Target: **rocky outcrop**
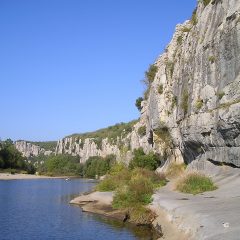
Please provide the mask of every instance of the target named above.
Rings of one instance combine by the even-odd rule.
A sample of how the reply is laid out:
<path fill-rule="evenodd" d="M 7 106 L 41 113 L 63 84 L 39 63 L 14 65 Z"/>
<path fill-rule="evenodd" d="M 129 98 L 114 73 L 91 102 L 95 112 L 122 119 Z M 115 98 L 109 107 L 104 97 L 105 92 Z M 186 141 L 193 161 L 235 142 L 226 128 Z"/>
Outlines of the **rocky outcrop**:
<path fill-rule="evenodd" d="M 22 153 L 23 156 L 28 158 L 31 157 L 41 155 L 39 154 L 49 155 L 53 152 L 49 150 L 44 150 L 46 149 L 42 148 L 41 147 L 26 141 L 20 140 L 21 141 L 17 141 L 14 143 L 17 150 Z"/>
<path fill-rule="evenodd" d="M 213 162 L 223 162 L 240 167 L 240 35 L 240 2 L 236 0 L 213 0 L 205 5 L 203 1 L 198 1 L 198 6 L 191 19 L 182 24 L 177 25 L 173 38 L 163 54 L 158 58 L 154 64 L 158 69 L 154 79 L 149 86 L 147 98 L 142 103 L 141 119 L 132 127 L 132 131 L 123 137 L 119 136 L 119 140 L 113 143 L 109 138 L 102 139 L 100 146 L 93 137 L 84 140 L 68 137 L 59 141 L 56 150 L 57 154 L 66 153 L 80 156 L 83 163 L 91 156 L 105 156 L 109 154 L 116 154 L 118 159 L 129 161 L 134 149 L 142 147 L 145 152 L 154 151 L 168 157 L 167 163 L 174 161 L 190 163 L 195 160 L 209 160 Z M 138 129 L 142 127 L 146 128 L 146 135 L 140 135 Z"/>
<path fill-rule="evenodd" d="M 193 16 L 193 20 L 177 26 L 172 40 L 162 55 L 157 60 L 155 64 L 158 68 L 156 76 L 150 87 L 149 98 L 143 103 L 142 118 L 146 119 L 147 132 L 153 134 L 153 149 L 159 152 L 163 151 L 164 138 L 168 131 L 171 142 L 168 147 L 171 152 L 171 159 L 189 163 L 195 160 L 208 160 L 228 163 L 240 167 L 240 2 L 235 0 L 225 0 L 223 1 L 212 1 L 206 6 L 200 1 L 197 9 Z M 159 88 L 163 89 L 160 93 Z"/>
<path fill-rule="evenodd" d="M 141 120 L 134 125 L 131 124 L 131 129 L 127 134 L 125 129 L 129 128 L 128 124 L 130 123 L 126 124 L 126 128 L 123 128 L 122 131 L 116 139 L 110 137 L 102 138 L 98 136 L 102 133 L 93 134 L 97 137 L 86 138 L 83 134 L 75 135 L 68 137 L 66 137 L 58 141 L 56 149 L 56 154 L 69 154 L 75 156 L 80 156 L 80 162 L 83 163 L 90 157 L 94 156 L 105 157 L 112 154 L 116 155 L 117 161 L 123 161 L 128 163 L 132 157 L 133 150 L 138 148 L 142 146 L 147 153 L 149 146 L 149 144 L 147 140 L 147 136 L 140 137 L 138 133 L 138 128 L 144 125 L 144 116 Z M 113 127 L 109 127 L 110 129 Z"/>

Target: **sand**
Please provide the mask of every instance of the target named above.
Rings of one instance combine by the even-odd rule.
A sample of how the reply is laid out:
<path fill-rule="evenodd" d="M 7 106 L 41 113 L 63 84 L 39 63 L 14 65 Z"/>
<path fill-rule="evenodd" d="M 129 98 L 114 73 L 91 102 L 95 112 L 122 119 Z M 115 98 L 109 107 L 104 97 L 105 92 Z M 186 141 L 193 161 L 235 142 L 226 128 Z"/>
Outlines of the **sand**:
<path fill-rule="evenodd" d="M 24 174 L 16 174 L 4 173 L 0 173 L 0 180 L 16 180 L 33 179 L 43 179 L 60 178 L 66 178 L 64 177 L 58 177 L 42 176 L 38 175 Z"/>

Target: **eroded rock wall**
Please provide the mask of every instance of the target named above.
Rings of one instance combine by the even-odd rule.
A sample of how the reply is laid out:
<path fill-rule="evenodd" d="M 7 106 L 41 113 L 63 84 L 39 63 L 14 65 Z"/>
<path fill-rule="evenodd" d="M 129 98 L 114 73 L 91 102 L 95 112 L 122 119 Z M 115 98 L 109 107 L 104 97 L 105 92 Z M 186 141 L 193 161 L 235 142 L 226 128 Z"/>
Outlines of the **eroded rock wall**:
<path fill-rule="evenodd" d="M 155 63 L 158 67 L 158 71 L 154 80 L 151 86 L 149 96 L 143 105 L 145 106 L 142 112 L 142 116 L 146 119 L 147 132 L 153 131 L 153 133 L 162 128 L 168 128 L 173 142 L 173 146 L 171 146 L 172 156 L 176 156 L 176 160 L 183 159 L 189 163 L 196 159 L 210 160 L 229 163 L 240 166 L 240 46 L 240 1 L 236 0 L 226 0 L 218 1 L 214 0 L 205 7 L 200 1 L 196 13 L 197 24 L 192 21 L 187 21 L 183 24 L 177 25 L 175 33 L 172 40 L 166 49 L 165 53 L 160 56 Z M 154 150 L 162 152 L 161 144 L 154 141 Z M 159 85 L 163 90 L 159 94 Z"/>
<path fill-rule="evenodd" d="M 52 151 L 48 151 L 42 148 L 41 147 L 26 141 L 20 140 L 21 141 L 17 141 L 14 143 L 17 150 L 22 153 L 23 156 L 28 158 L 31 157 L 41 155 L 39 154 L 49 155 L 53 152 Z"/>

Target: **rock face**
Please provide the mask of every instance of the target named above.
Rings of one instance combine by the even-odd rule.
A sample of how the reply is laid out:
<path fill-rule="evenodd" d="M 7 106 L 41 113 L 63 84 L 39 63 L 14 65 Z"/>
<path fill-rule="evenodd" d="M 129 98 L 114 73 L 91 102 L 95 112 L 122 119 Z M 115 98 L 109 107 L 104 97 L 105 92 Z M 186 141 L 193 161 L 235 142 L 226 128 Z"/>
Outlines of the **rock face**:
<path fill-rule="evenodd" d="M 142 103 L 141 119 L 132 127 L 132 131 L 125 136 L 119 135 L 118 140 L 113 142 L 108 138 L 103 138 L 100 143 L 94 138 L 77 139 L 73 137 L 68 137 L 59 141 L 56 150 L 57 154 L 67 153 L 80 156 L 81 162 L 85 162 L 90 156 L 105 156 L 109 154 L 116 154 L 118 160 L 129 161 L 135 148 L 143 147 L 145 152 L 154 151 L 163 155 L 167 156 L 167 163 L 173 161 L 190 163 L 195 160 L 229 163 L 240 167 L 240 0 L 213 0 L 205 6 L 203 1 L 199 1 L 191 19 L 182 24 L 177 25 L 173 38 L 163 54 L 158 58 L 154 64 L 158 68 L 154 79 L 150 84 L 146 98 Z M 139 134 L 139 128 L 145 128 L 146 134 Z"/>
<path fill-rule="evenodd" d="M 29 142 L 20 140 L 21 141 L 16 141 L 15 144 L 16 149 L 23 154 L 23 156 L 28 158 L 33 156 L 37 156 L 41 154 L 48 155 L 49 155 L 53 152 L 52 151 L 48 151 L 41 147 L 36 145 Z"/>
<path fill-rule="evenodd" d="M 161 145 L 162 135 L 168 131 L 172 141 L 172 146 L 169 146 L 173 159 L 190 163 L 194 160 L 209 160 L 215 162 L 224 162 L 240 167 L 240 1 L 236 0 L 213 0 L 206 6 L 200 1 L 192 21 L 187 21 L 181 25 L 177 25 L 175 33 L 172 40 L 165 51 L 157 60 L 155 64 L 158 68 L 156 76 L 150 87 L 149 97 L 144 103 L 142 115 L 146 120 L 147 132 L 157 133 L 153 144 L 153 149 L 161 152 L 163 148 Z M 163 89 L 159 94 L 159 88 Z M 159 143 L 155 140 L 160 139 Z"/>

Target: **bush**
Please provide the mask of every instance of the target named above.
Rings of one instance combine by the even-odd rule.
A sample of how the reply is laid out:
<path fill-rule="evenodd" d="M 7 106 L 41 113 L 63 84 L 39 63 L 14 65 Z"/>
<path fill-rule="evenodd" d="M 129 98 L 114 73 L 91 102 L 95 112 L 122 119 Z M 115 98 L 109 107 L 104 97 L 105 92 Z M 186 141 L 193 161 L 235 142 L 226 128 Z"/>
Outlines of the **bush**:
<path fill-rule="evenodd" d="M 149 68 L 145 73 L 145 82 L 148 87 L 152 82 L 153 82 L 155 77 L 158 70 L 158 67 L 155 65 L 153 64 L 149 66 Z"/>
<path fill-rule="evenodd" d="M 200 1 L 204 4 L 204 8 L 205 7 L 212 1 L 210 0 L 202 0 Z"/>
<path fill-rule="evenodd" d="M 170 146 L 172 142 L 171 136 L 169 131 L 168 127 L 164 125 L 165 124 L 161 122 L 159 127 L 155 129 L 154 128 L 154 132 L 157 136 L 159 138 L 166 144 L 166 147 L 170 147 Z"/>
<path fill-rule="evenodd" d="M 178 45 L 181 45 L 183 40 L 183 37 L 182 36 L 178 36 L 177 41 Z"/>
<path fill-rule="evenodd" d="M 169 61 L 168 63 L 167 61 L 167 72 L 170 73 L 170 77 L 172 78 L 174 70 L 174 64 L 175 66 L 174 62 Z"/>
<path fill-rule="evenodd" d="M 137 167 L 144 168 L 146 168 L 150 170 L 154 170 L 160 165 L 161 161 L 158 155 L 157 155 L 152 152 L 148 153 L 150 154 L 145 154 L 142 148 L 138 148 L 140 149 L 135 149 L 133 153 L 134 155 L 133 159 L 130 161 L 129 166 L 130 169 L 133 169 Z"/>
<path fill-rule="evenodd" d="M 182 96 L 181 106 L 184 112 L 184 115 L 187 114 L 188 110 L 188 100 L 189 96 L 187 90 L 184 90 Z"/>
<path fill-rule="evenodd" d="M 151 203 L 152 199 L 152 195 L 155 189 L 165 185 L 166 183 L 166 179 L 164 175 L 161 175 L 147 169 L 140 168 L 136 168 L 131 171 L 121 164 L 117 164 L 112 167 L 109 175 L 102 181 L 98 185 L 96 189 L 100 191 L 115 191 L 115 194 L 113 198 L 113 208 L 125 210 L 129 215 L 132 222 L 139 224 L 149 224 L 154 216 L 151 211 L 145 208 L 144 205 Z"/>
<path fill-rule="evenodd" d="M 177 184 L 177 190 L 181 192 L 193 194 L 195 195 L 196 194 L 208 191 L 212 191 L 217 189 L 217 188 L 209 177 L 203 175 L 198 173 L 191 173 L 179 180 L 179 181 Z"/>
<path fill-rule="evenodd" d="M 150 210 L 145 208 L 145 207 L 140 204 L 137 204 L 133 207 L 128 207 L 127 210 L 130 217 L 130 222 L 131 222 L 135 223 L 139 225 L 143 225 L 143 224 L 147 225 L 151 224 L 155 217 L 156 217 L 154 213 Z"/>
<path fill-rule="evenodd" d="M 101 176 L 105 175 L 110 169 L 113 164 L 115 164 L 116 160 L 116 159 L 115 155 L 110 155 L 104 158 L 96 156 L 92 157 L 89 158 L 84 165 L 83 170 L 83 176 L 86 177 L 94 178 L 97 176 L 95 175 Z"/>
<path fill-rule="evenodd" d="M 146 126 L 142 126 L 138 128 L 138 134 L 141 138 L 142 137 L 146 135 Z"/>
<path fill-rule="evenodd" d="M 203 107 L 203 100 L 199 98 L 196 102 L 195 105 L 196 109 L 199 110 Z"/>
<path fill-rule="evenodd" d="M 172 99 L 172 106 L 171 107 L 173 108 L 177 105 L 178 101 L 177 96 L 173 96 Z"/>
<path fill-rule="evenodd" d="M 183 26 L 182 32 L 190 32 L 192 30 L 190 28 L 184 27 Z"/>
<path fill-rule="evenodd" d="M 150 92 L 150 87 L 149 87 L 145 90 L 144 95 L 144 100 L 147 100 L 149 96 Z"/>
<path fill-rule="evenodd" d="M 225 92 L 221 91 L 217 92 L 216 96 L 217 95 L 219 99 L 223 99 L 222 98 L 225 94 Z"/>
<path fill-rule="evenodd" d="M 214 56 L 209 56 L 209 58 L 208 59 L 211 64 L 213 64 L 215 61 L 216 60 Z"/>
<path fill-rule="evenodd" d="M 183 174 L 186 168 L 186 165 L 184 163 L 180 164 L 175 163 L 171 163 L 168 168 L 166 174 L 166 175 L 168 178 L 172 178 L 177 177 Z"/>
<path fill-rule="evenodd" d="M 136 99 L 135 105 L 140 112 L 142 109 L 142 108 L 141 104 L 144 99 L 142 97 L 138 97 L 140 98 Z"/>
<path fill-rule="evenodd" d="M 161 94 L 163 93 L 163 85 L 161 83 L 158 87 L 158 93 Z"/>
<path fill-rule="evenodd" d="M 194 25 L 196 25 L 198 21 L 197 18 L 197 8 L 193 11 L 191 19 L 191 23 Z"/>
<path fill-rule="evenodd" d="M 106 176 L 106 178 L 97 185 L 96 188 L 99 191 L 113 191 L 120 187 L 125 185 L 129 182 L 131 178 L 131 174 L 130 172 L 124 165 L 120 164 L 116 164 L 111 168 L 110 173 L 110 174 Z"/>

